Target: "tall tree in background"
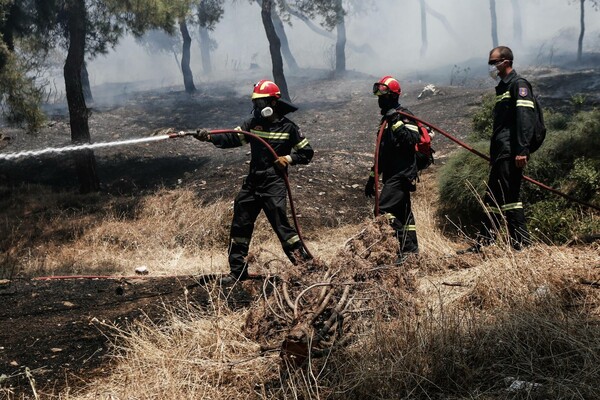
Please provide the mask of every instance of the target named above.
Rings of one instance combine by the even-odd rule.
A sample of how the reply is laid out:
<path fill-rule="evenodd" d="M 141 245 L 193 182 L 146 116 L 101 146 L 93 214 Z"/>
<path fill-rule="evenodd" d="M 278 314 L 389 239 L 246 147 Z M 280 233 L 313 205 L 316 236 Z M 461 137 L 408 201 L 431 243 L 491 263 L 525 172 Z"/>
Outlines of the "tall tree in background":
<path fill-rule="evenodd" d="M 428 46 L 427 31 L 427 6 L 425 0 L 420 0 L 420 9 L 421 31 L 421 42 L 420 57 L 424 57 L 427 51 Z"/>
<path fill-rule="evenodd" d="M 290 98 L 283 68 L 283 59 L 281 53 L 281 43 L 276 33 L 271 14 L 273 4 L 273 0 L 262 0 L 261 12 L 261 16 L 263 24 L 269 44 L 269 48 L 272 62 L 272 69 L 274 81 L 279 87 L 283 98 L 289 100 Z"/>
<path fill-rule="evenodd" d="M 335 60 L 335 71 L 342 74 L 346 69 L 346 56 L 345 52 L 346 42 L 346 34 L 345 21 L 346 11 L 342 0 L 290 0 L 289 3 L 302 14 L 314 19 L 318 17 L 322 18 L 321 25 L 330 30 L 336 29 Z M 354 1 L 360 7 L 362 3 Z"/>
<path fill-rule="evenodd" d="M 71 138 L 73 143 L 90 143 L 90 135 L 88 122 L 89 114 L 85 102 L 81 80 L 81 72 L 84 66 L 87 19 L 85 0 L 67 0 L 64 10 L 67 16 L 67 24 L 69 39 L 68 52 L 64 67 L 65 86 L 70 118 Z M 81 192 L 86 193 L 99 190 L 99 180 L 96 169 L 96 162 L 94 154 L 90 149 L 75 154 L 76 171 L 79 181 Z"/>
<path fill-rule="evenodd" d="M 582 62 L 583 47 L 583 43 L 585 31 L 585 0 L 579 0 L 580 6 L 580 33 L 578 41 L 577 60 L 578 64 Z M 593 8 L 597 11 L 599 7 L 600 0 L 590 0 Z"/>
<path fill-rule="evenodd" d="M 498 46 L 497 22 L 496 7 L 496 5 L 495 0 L 489 0 L 490 5 L 491 25 L 492 42 L 494 48 Z"/>
<path fill-rule="evenodd" d="M 343 7 L 342 0 L 335 0 L 336 26 L 337 35 L 336 48 L 336 73 L 342 73 L 346 71 L 346 57 L 345 53 L 346 39 L 345 16 L 346 13 Z"/>
<path fill-rule="evenodd" d="M 520 0 L 511 0 L 512 7 L 513 13 L 513 38 L 517 47 L 521 47 L 523 42 L 522 33 L 522 24 L 521 13 Z"/>
<path fill-rule="evenodd" d="M 310 17 L 306 15 L 289 3 L 295 0 L 280 0 L 282 13 L 295 17 L 301 20 L 309 29 L 318 34 L 329 39 L 336 41 L 336 35 L 326 29 L 321 28 L 312 21 Z M 371 57 L 376 57 L 377 55 L 370 45 L 366 43 L 358 45 L 346 39 L 346 45 L 349 49 L 358 53 L 364 53 Z"/>
<path fill-rule="evenodd" d="M 209 32 L 214 30 L 216 25 L 220 20 L 224 12 L 224 0 L 200 0 L 197 6 L 197 11 L 199 28 L 201 59 L 204 73 L 208 75 L 212 73 L 211 48 L 216 46 L 214 41 L 210 37 Z"/>
<path fill-rule="evenodd" d="M 180 18 L 179 27 L 181 34 L 183 43 L 182 45 L 182 49 L 181 68 L 183 76 L 184 84 L 184 88 L 187 93 L 192 93 L 196 91 L 196 88 L 194 84 L 192 71 L 190 67 L 191 49 L 191 36 L 190 36 L 185 18 L 185 16 Z"/>
<path fill-rule="evenodd" d="M 271 16 L 274 28 L 278 38 L 279 38 L 281 51 L 282 55 L 290 70 L 294 72 L 298 71 L 299 68 L 296 60 L 291 51 L 288 40 L 283 21 L 279 15 L 279 13 L 275 5 L 279 3 L 280 8 L 283 12 L 285 0 L 279 0 L 278 3 L 274 2 L 271 8 Z M 256 2 L 262 10 L 263 0 L 256 0 Z"/>

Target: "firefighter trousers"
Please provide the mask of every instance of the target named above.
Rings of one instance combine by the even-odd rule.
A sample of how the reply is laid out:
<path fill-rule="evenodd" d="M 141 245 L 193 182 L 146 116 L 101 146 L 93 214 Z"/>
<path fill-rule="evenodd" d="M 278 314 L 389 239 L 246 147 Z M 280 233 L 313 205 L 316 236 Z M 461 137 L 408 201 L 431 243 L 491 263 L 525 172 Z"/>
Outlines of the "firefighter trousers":
<path fill-rule="evenodd" d="M 412 253 L 418 253 L 418 245 L 416 227 L 414 218 L 411 207 L 410 189 L 408 185 L 401 182 L 392 182 L 384 184 L 379 199 L 379 211 L 381 215 L 385 215 L 394 230 L 399 243 L 399 254 Z"/>
<path fill-rule="evenodd" d="M 523 169 L 516 166 L 513 158 L 507 158 L 496 161 L 492 166 L 489 177 L 487 190 L 484 198 L 484 202 L 486 210 L 487 218 L 483 218 L 484 229 L 483 233 L 485 240 L 495 240 L 497 233 L 506 221 L 510 242 L 514 248 L 519 249 L 530 244 L 530 236 L 528 231 L 522 202 L 520 200 L 520 195 L 523 172 Z"/>
<path fill-rule="evenodd" d="M 246 177 L 243 185 L 234 202 L 234 214 L 230 232 L 229 263 L 232 275 L 242 276 L 247 274 L 247 257 L 251 238 L 253 233 L 255 222 L 262 209 L 281 243 L 284 251 L 288 258 L 295 264 L 299 261 L 309 259 L 296 231 L 290 224 L 287 217 L 287 193 L 283 178 L 271 170 L 251 174 Z"/>

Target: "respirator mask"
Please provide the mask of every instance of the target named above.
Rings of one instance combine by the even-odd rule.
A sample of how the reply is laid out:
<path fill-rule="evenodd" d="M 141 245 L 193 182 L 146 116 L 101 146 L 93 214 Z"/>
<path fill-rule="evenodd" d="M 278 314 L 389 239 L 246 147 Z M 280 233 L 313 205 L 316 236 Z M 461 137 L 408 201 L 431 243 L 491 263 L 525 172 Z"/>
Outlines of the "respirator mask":
<path fill-rule="evenodd" d="M 488 71 L 489 75 L 493 80 L 497 81 L 499 77 L 499 71 L 495 65 L 489 65 L 488 67 Z"/>
<path fill-rule="evenodd" d="M 489 75 L 493 80 L 497 81 L 499 78 L 499 71 L 498 67 L 506 60 L 490 60 L 488 63 L 488 71 Z"/>
<path fill-rule="evenodd" d="M 254 117 L 258 118 L 260 117 L 267 118 L 273 115 L 275 113 L 274 112 L 273 108 L 269 105 L 270 101 L 266 99 L 262 99 L 260 98 L 253 101 L 254 105 L 253 113 Z"/>

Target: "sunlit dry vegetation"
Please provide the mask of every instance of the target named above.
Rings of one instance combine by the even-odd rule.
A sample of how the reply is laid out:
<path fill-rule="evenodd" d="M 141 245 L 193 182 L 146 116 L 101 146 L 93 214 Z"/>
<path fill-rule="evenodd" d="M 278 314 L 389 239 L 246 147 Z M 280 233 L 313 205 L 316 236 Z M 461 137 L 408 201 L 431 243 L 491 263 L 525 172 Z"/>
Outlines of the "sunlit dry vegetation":
<path fill-rule="evenodd" d="M 366 221 L 361 225 L 311 232 L 309 246 L 325 267 L 337 269 L 341 276 L 356 277 L 359 267 L 370 277 L 365 285 L 353 286 L 354 297 L 363 300 L 344 321 L 344 341 L 296 368 L 287 368 L 277 350 L 262 344 L 267 338 L 278 344 L 287 327 L 279 325 L 278 332 L 272 325 L 257 338 L 256 317 L 273 322 L 277 319 L 267 308 L 264 296 L 244 310 L 229 310 L 217 282 L 207 283 L 213 299 L 206 308 L 200 308 L 186 296 L 179 306 L 168 306 L 167 318 L 159 323 L 146 318 L 125 326 L 104 325 L 104 331 L 114 337 L 110 360 L 100 378 L 85 383 L 77 382 L 52 396 L 63 399 L 240 398 L 386 399 L 409 398 L 503 399 L 508 398 L 594 398 L 600 378 L 600 273 L 598 244 L 579 247 L 552 247 L 540 243 L 523 252 L 514 252 L 500 241 L 482 255 L 452 256 L 458 245 L 439 230 L 435 215 L 436 199 L 424 190 L 416 193 L 415 207 L 422 255 L 400 268 L 378 270 L 377 261 L 395 253 L 382 226 Z M 207 204 L 190 189 L 163 189 L 135 200 L 41 192 L 34 202 L 31 190 L 25 188 L 6 199 L 15 212 L 3 216 L 6 244 L 11 243 L 11 262 L 18 261 L 18 273 L 29 275 L 65 272 L 126 274 L 142 261 L 156 274 L 204 273 L 226 270 L 225 254 L 231 203 L 223 200 Z M 254 272 L 289 276 L 290 270 L 266 221 L 260 218 L 252 248 Z M 422 185 L 431 185 L 432 178 L 425 176 Z M 43 259 L 44 269 L 31 269 Z M 20 199 L 29 195 L 28 205 Z"/>

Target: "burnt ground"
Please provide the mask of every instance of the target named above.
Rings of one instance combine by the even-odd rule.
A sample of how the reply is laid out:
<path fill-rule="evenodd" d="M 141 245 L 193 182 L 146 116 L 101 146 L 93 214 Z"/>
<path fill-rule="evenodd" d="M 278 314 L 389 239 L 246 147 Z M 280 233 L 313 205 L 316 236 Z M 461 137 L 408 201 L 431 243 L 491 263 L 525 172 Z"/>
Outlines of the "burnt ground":
<path fill-rule="evenodd" d="M 143 315 L 158 321 L 163 317 L 165 304 L 176 304 L 188 298 L 199 304 L 206 298 L 207 290 L 193 277 L 43 280 L 16 279 L 1 270 L 0 298 L 5 305 L 0 312 L 0 375 L 5 375 L 0 386 L 9 387 L 16 393 L 27 392 L 29 383 L 25 376 L 25 366 L 33 371 L 38 387 L 62 387 L 66 381 L 72 386 L 106 370 L 108 361 L 106 357 L 111 334 L 106 324 L 122 325 Z M 292 168 L 290 179 L 302 227 L 308 238 L 320 228 L 361 222 L 370 216 L 372 204 L 363 197 L 363 187 L 371 162 L 379 113 L 375 99 L 369 91 L 377 77 L 351 72 L 343 78 L 331 79 L 326 72 L 308 72 L 287 78 L 293 101 L 301 109 L 290 116 L 301 128 L 317 152 L 311 165 Z M 246 171 L 249 155 L 247 147 L 222 151 L 188 137 L 152 143 L 100 149 L 95 152 L 104 195 L 114 197 L 150 193 L 160 188 L 186 185 L 196 188 L 198 195 L 208 202 L 221 198 L 233 198 Z M 119 86 L 119 95 L 109 97 L 98 87 L 90 121 L 91 133 L 94 143 L 143 137 L 160 128 L 233 128 L 250 113 L 250 85 L 261 76 L 246 76 L 233 83 L 235 90 L 221 82 L 198 83 L 199 91 L 192 95 L 176 90 L 135 91 L 135 87 Z M 468 86 L 444 86 L 444 82 L 435 82 L 441 94 L 420 100 L 416 97 L 428 81 L 402 81 L 404 94 L 402 104 L 424 119 L 464 139 L 470 129 L 471 115 L 479 105 L 483 94 L 492 92 L 493 83 L 483 79 Z M 12 188 L 30 184 L 48 185 L 57 190 L 77 190 L 71 158 L 48 155 L 14 162 L 0 160 L 0 186 L 4 195 L 10 196 Z M 572 94 L 584 93 L 589 97 L 585 106 L 599 105 L 599 69 L 562 70 L 536 69 L 534 84 L 547 107 L 569 112 Z M 49 109 L 50 122 L 38 135 L 27 135 L 15 130 L 4 130 L 0 152 L 11 152 L 69 145 L 68 117 L 64 108 Z M 438 167 L 456 146 L 438 134 L 434 140 Z M 252 293 L 242 290 L 233 297 L 235 306 L 242 306 Z M 424 173 L 435 174 L 437 167 L 433 166 Z"/>

